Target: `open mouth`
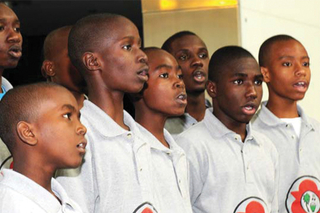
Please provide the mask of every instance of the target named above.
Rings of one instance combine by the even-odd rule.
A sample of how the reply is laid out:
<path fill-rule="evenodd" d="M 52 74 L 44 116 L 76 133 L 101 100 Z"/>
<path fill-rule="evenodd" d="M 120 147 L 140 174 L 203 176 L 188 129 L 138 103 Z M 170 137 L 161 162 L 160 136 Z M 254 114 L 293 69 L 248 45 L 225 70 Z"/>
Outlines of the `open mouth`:
<path fill-rule="evenodd" d="M 302 92 L 306 92 L 306 91 L 308 87 L 308 83 L 304 81 L 300 81 L 294 84 L 294 88 L 298 89 L 298 91 Z"/>
<path fill-rule="evenodd" d="M 178 102 L 179 103 L 185 105 L 187 104 L 187 95 L 184 93 L 180 93 L 176 98 L 176 99 Z"/>
<path fill-rule="evenodd" d="M 14 46 L 10 47 L 10 48 L 8 52 L 8 54 L 14 58 L 19 59 L 22 55 L 22 51 L 21 47 L 17 46 Z"/>
<path fill-rule="evenodd" d="M 146 81 L 148 80 L 148 67 L 144 67 L 144 68 L 137 72 L 138 75 L 141 80 Z"/>
<path fill-rule="evenodd" d="M 80 142 L 78 145 L 77 143 L 77 147 L 82 154 L 84 154 L 86 151 L 85 150 L 87 143 L 86 141 L 82 141 L 84 142 Z"/>
<path fill-rule="evenodd" d="M 206 78 L 205 78 L 206 76 L 204 72 L 200 70 L 195 71 L 193 73 L 193 77 L 196 82 L 201 83 L 205 82 Z"/>
<path fill-rule="evenodd" d="M 246 105 L 243 107 L 242 108 L 243 113 L 247 114 L 248 115 L 254 115 L 257 109 L 254 105 L 250 104 L 249 104 L 247 105 Z"/>

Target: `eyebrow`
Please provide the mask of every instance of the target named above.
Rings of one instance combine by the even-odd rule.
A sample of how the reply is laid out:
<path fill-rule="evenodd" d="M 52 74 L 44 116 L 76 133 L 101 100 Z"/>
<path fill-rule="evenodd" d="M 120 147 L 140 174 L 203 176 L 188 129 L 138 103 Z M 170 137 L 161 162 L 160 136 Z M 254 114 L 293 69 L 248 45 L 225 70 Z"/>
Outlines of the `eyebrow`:
<path fill-rule="evenodd" d="M 248 74 L 242 73 L 235 73 L 234 76 L 241 77 L 248 77 Z M 255 78 L 263 78 L 263 75 L 261 74 L 257 74 L 259 75 L 255 75 Z"/>
<path fill-rule="evenodd" d="M 172 69 L 173 67 L 169 65 L 166 64 L 162 64 L 158 66 L 154 69 L 157 70 L 163 68 L 165 68 Z"/>
<path fill-rule="evenodd" d="M 15 25 L 16 24 L 20 24 L 20 22 L 17 18 L 16 20 L 14 20 Z M 7 19 L 3 18 L 1 20 L 0 18 L 0 22 L 7 22 Z"/>
<path fill-rule="evenodd" d="M 282 59 L 288 58 L 292 59 L 296 57 L 292 56 L 288 56 L 284 55 L 286 56 L 281 56 L 279 57 L 280 61 Z M 303 59 L 310 59 L 309 56 L 302 56 L 304 57 L 300 57 Z"/>
<path fill-rule="evenodd" d="M 75 107 L 69 104 L 65 104 L 60 108 L 63 109 L 67 109 L 72 111 L 76 111 Z"/>
<path fill-rule="evenodd" d="M 133 36 L 126 36 L 121 39 L 123 40 L 128 39 L 133 40 L 136 38 Z M 138 43 L 140 46 L 141 42 L 141 38 L 138 39 Z"/>

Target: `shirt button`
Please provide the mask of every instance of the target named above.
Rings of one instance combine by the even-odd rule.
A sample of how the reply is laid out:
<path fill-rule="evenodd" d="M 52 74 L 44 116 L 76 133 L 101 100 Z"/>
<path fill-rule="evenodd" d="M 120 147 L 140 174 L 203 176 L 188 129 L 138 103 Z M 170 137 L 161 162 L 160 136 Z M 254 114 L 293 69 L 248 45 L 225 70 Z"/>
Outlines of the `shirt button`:
<path fill-rule="evenodd" d="M 143 168 L 140 168 L 140 172 L 142 172 Z"/>
<path fill-rule="evenodd" d="M 288 124 L 286 124 L 287 129 L 289 127 L 291 126 Z"/>
<path fill-rule="evenodd" d="M 291 136 L 293 140 L 295 137 L 294 135 Z"/>
<path fill-rule="evenodd" d="M 299 151 L 301 152 L 302 150 L 300 147 Z"/>
<path fill-rule="evenodd" d="M 129 132 L 127 135 L 128 138 L 131 138 L 132 136 L 131 132 L 130 134 Z"/>

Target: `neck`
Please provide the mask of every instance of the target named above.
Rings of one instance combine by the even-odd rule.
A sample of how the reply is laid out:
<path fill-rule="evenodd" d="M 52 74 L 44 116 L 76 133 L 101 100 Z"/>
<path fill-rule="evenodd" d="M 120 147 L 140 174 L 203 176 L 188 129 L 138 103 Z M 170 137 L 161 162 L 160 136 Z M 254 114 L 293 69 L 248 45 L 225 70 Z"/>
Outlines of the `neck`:
<path fill-rule="evenodd" d="M 52 190 L 51 185 L 51 180 L 54 174 L 55 170 L 47 166 L 45 166 L 34 159 L 20 159 L 19 156 L 12 156 L 15 160 L 13 166 L 13 170 L 27 177 L 35 182 L 51 193 L 52 195 L 56 197 Z"/>
<path fill-rule="evenodd" d="M 188 93 L 187 100 L 188 103 L 185 111 L 198 121 L 204 120 L 203 119 L 205 115 L 206 106 L 205 105 L 205 94 L 204 92 L 196 94 Z"/>
<path fill-rule="evenodd" d="M 167 117 L 160 113 L 151 113 L 150 111 L 146 110 L 140 110 L 137 106 L 135 113 L 135 119 L 137 123 L 138 123 L 146 129 L 156 137 L 165 147 L 169 148 L 169 144 L 166 141 L 164 137 L 164 127 Z"/>
<path fill-rule="evenodd" d="M 295 101 L 287 99 L 279 98 L 278 96 L 274 96 L 270 97 L 269 95 L 269 99 L 266 106 L 273 114 L 279 118 L 292 118 L 299 117 L 298 111 L 297 108 L 297 101 Z"/>

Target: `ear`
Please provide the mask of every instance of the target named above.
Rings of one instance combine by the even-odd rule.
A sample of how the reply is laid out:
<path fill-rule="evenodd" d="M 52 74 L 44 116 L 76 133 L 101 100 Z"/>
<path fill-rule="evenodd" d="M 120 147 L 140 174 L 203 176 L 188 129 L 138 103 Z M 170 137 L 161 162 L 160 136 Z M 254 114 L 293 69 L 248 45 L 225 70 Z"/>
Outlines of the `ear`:
<path fill-rule="evenodd" d="M 36 145 L 38 141 L 32 129 L 32 125 L 24 121 L 20 121 L 17 125 L 17 132 L 20 139 L 25 143 L 32 146 Z"/>
<path fill-rule="evenodd" d="M 42 75 L 46 78 L 55 76 L 56 74 L 53 68 L 53 62 L 49 61 L 50 60 L 46 60 L 44 61 L 43 61 L 41 69 Z"/>
<path fill-rule="evenodd" d="M 260 67 L 262 75 L 263 75 L 263 78 L 264 82 L 268 83 L 269 81 L 270 83 L 270 76 L 269 71 L 267 67 Z"/>
<path fill-rule="evenodd" d="M 82 59 L 83 63 L 88 70 L 93 71 L 100 69 L 100 65 L 98 61 L 98 57 L 94 53 L 90 52 L 85 52 L 83 55 Z"/>
<path fill-rule="evenodd" d="M 215 98 L 217 96 L 217 92 L 216 89 L 217 91 L 216 83 L 212 81 L 208 80 L 207 85 L 207 92 L 211 98 Z"/>

